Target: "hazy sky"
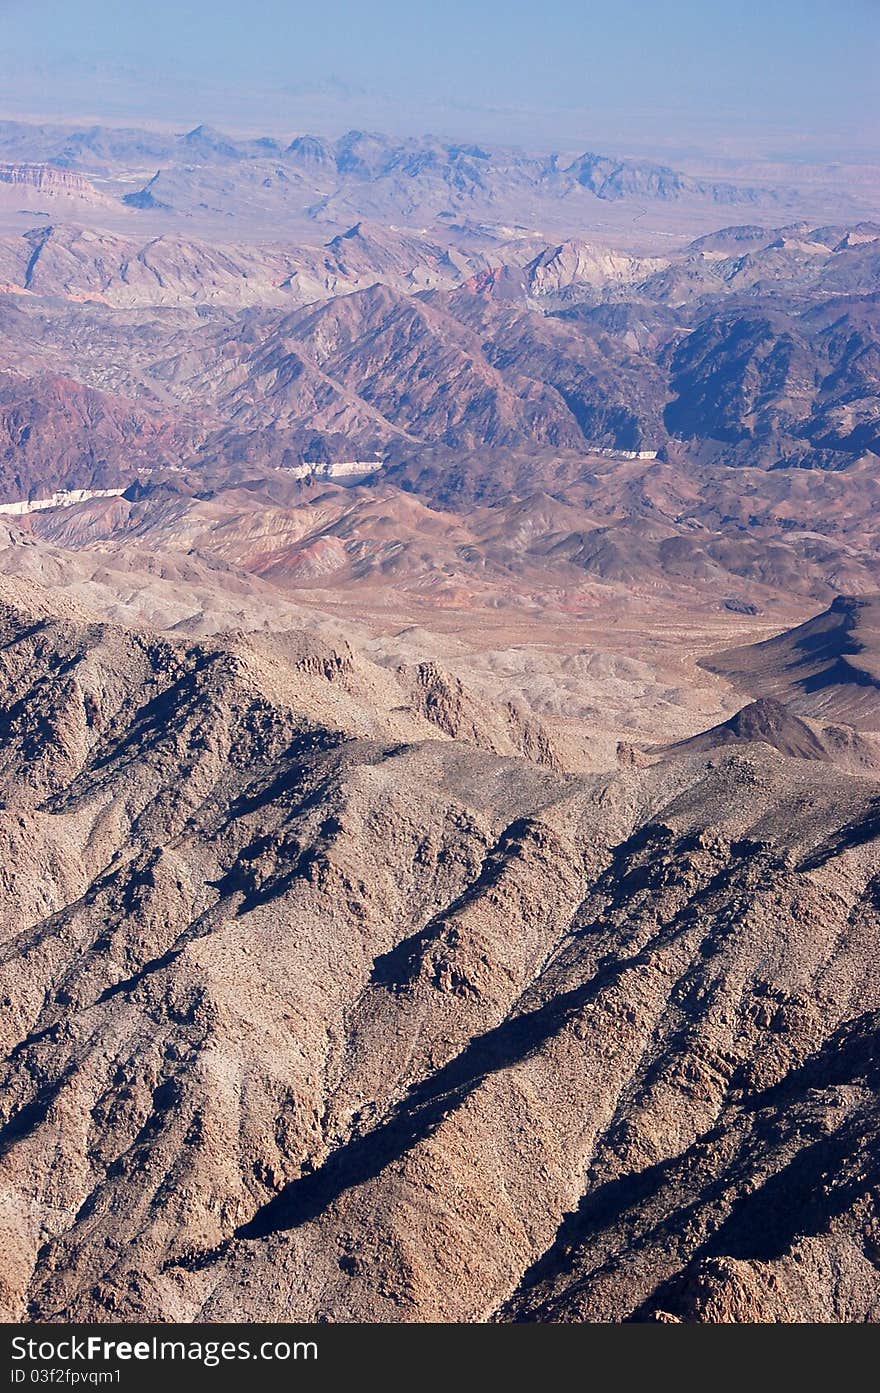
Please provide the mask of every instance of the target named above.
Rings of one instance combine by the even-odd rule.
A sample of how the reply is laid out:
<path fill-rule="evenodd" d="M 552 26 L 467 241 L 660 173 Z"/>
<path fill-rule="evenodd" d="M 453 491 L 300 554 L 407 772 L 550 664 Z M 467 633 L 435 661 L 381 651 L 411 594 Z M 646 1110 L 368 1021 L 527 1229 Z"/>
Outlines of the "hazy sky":
<path fill-rule="evenodd" d="M 339 121 L 359 112 L 444 129 L 473 127 L 475 135 L 543 139 L 554 131 L 573 140 L 620 131 L 623 143 L 707 143 L 760 137 L 769 150 L 868 148 L 877 144 L 876 78 L 880 56 L 880 0 L 542 0 L 431 0 L 333 0 L 303 4 L 272 0 L 0 0 L 4 114 L 20 114 L 21 103 L 76 112 L 107 105 L 116 118 L 128 102 L 134 117 L 222 121 L 226 95 L 229 119 L 260 121 L 262 98 L 268 123 L 308 114 L 308 87 L 326 85 L 314 103 L 316 117 L 339 109 Z"/>

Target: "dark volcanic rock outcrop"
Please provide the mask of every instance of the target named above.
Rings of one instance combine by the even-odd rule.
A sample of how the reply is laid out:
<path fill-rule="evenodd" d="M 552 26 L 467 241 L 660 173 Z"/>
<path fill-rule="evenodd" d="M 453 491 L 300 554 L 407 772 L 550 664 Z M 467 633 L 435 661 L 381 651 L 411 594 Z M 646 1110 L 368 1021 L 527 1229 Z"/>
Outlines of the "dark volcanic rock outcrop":
<path fill-rule="evenodd" d="M 716 655 L 703 661 L 705 667 L 730 679 L 743 691 L 784 701 L 793 711 L 823 719 L 838 720 L 872 731 L 880 729 L 880 597 L 874 595 L 857 597 L 839 596 L 824 613 L 771 639 Z"/>
<path fill-rule="evenodd" d="M 792 758 L 826 760 L 829 755 L 819 736 L 801 719 L 790 714 L 782 703 L 772 698 L 762 698 L 745 707 L 727 720 L 698 735 L 672 745 L 661 747 L 664 753 L 699 753 L 736 744 L 763 743 Z"/>

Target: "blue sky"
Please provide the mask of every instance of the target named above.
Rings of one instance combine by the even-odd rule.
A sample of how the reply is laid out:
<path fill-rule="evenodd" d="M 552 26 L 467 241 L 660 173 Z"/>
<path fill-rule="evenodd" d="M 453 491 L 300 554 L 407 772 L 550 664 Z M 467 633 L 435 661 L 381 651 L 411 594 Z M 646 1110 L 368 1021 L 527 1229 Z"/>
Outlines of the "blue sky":
<path fill-rule="evenodd" d="M 536 0 L 518 1 L 379 0 L 285 3 L 281 0 L 152 0 L 137 6 L 126 0 L 0 0 L 0 70 L 7 75 L 7 107 L 29 100 L 49 108 L 100 106 L 104 84 L 117 116 L 128 84 L 133 114 L 184 119 L 185 94 L 212 107 L 191 116 L 222 120 L 222 93 L 230 94 L 229 109 L 258 123 L 260 95 L 265 95 L 267 120 L 283 119 L 285 88 L 291 113 L 298 116 L 312 86 L 325 85 L 319 108 L 386 109 L 400 123 L 466 128 L 469 114 L 475 136 L 503 136 L 506 125 L 519 140 L 531 121 L 537 135 L 551 124 L 576 142 L 592 121 L 604 135 L 618 128 L 625 143 L 661 141 L 667 132 L 679 143 L 762 138 L 772 151 L 773 141 L 794 148 L 878 144 L 873 110 L 880 45 L 880 0 L 653 0 Z"/>

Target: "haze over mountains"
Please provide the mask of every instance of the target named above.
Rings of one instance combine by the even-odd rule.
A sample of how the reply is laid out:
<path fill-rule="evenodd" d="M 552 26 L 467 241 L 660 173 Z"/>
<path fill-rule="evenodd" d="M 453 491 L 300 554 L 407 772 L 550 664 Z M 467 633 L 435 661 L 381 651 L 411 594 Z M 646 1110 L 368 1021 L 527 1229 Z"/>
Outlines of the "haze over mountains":
<path fill-rule="evenodd" d="M 876 955 L 880 768 L 880 197 L 841 169 L 780 183 L 719 180 L 607 155 L 554 156 L 352 132 L 342 138 L 240 139 L 200 125 L 183 134 L 0 124 L 0 827 L 3 849 L 2 1311 L 6 1319 L 873 1321 L 880 1317 Z"/>
<path fill-rule="evenodd" d="M 856 217 L 878 209 L 877 178 L 872 168 L 834 165 L 799 168 L 788 182 L 779 169 L 739 167 L 732 179 L 687 174 L 668 165 L 595 151 L 541 152 L 424 137 L 403 139 L 356 128 L 333 140 L 304 132 L 286 140 L 273 137 L 240 138 L 203 124 L 175 135 L 140 129 L 76 128 L 0 121 L 0 181 L 27 195 L 27 182 L 39 181 L 49 193 L 98 204 L 109 198 L 121 213 L 139 213 L 149 225 L 201 223 L 221 235 L 224 224 L 266 237 L 277 236 L 280 221 L 300 227 L 313 223 L 340 229 L 363 218 L 418 226 L 433 222 L 453 227 L 462 220 L 559 231 L 596 223 L 629 239 L 658 231 L 677 234 L 718 225 L 718 211 L 728 207 L 752 209 L 776 224 L 807 214 Z M 0 200 L 0 212 L 12 212 L 8 194 Z"/>

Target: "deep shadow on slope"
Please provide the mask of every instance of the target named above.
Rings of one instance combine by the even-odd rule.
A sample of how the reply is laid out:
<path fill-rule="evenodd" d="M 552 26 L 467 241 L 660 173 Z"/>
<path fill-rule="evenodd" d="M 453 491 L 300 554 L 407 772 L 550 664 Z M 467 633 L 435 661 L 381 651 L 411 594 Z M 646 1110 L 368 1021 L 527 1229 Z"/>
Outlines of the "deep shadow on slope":
<path fill-rule="evenodd" d="M 412 1089 L 383 1124 L 362 1136 L 357 1136 L 331 1154 L 319 1170 L 294 1181 L 259 1210 L 253 1218 L 235 1232 L 238 1238 L 259 1238 L 278 1231 L 295 1228 L 318 1216 L 345 1191 L 374 1177 L 432 1133 L 447 1114 L 459 1107 L 487 1075 L 510 1067 L 529 1057 L 562 1028 L 579 1010 L 628 970 L 643 963 L 643 953 L 621 960 L 597 974 L 590 981 L 559 996 L 532 1011 L 508 1018 L 494 1029 L 475 1037 L 455 1059 Z"/>
<path fill-rule="evenodd" d="M 727 1212 L 714 1230 L 707 1226 L 681 1270 L 655 1290 L 628 1318 L 637 1321 L 653 1318 L 654 1310 L 672 1310 L 692 1268 L 703 1259 L 723 1257 L 769 1262 L 785 1254 L 798 1238 L 817 1235 L 880 1182 L 880 1112 L 872 1101 L 841 1116 L 840 1125 L 829 1134 L 816 1136 L 809 1103 L 834 1088 L 858 1085 L 876 1095 L 880 1087 L 880 1014 L 872 1012 L 840 1026 L 813 1055 L 775 1084 L 741 1101 L 736 1119 L 761 1140 L 763 1154 L 777 1157 L 778 1166 L 754 1191 L 743 1191 L 733 1168 L 741 1148 L 721 1171 L 707 1171 L 705 1159 L 726 1134 L 723 1122 L 698 1138 L 686 1152 L 601 1184 L 584 1194 L 576 1210 L 565 1216 L 550 1247 L 525 1272 L 513 1296 L 500 1311 L 501 1319 L 528 1320 L 557 1317 L 560 1301 L 598 1268 L 579 1273 L 578 1256 L 618 1225 L 629 1232 L 628 1246 L 633 1249 L 685 1234 L 700 1212 L 728 1204 Z M 699 1177 L 699 1197 L 672 1199 L 677 1188 Z M 528 1299 L 544 1285 L 551 1294 L 538 1305 Z M 670 1190 L 670 1202 L 663 1203 L 663 1189 Z"/>

